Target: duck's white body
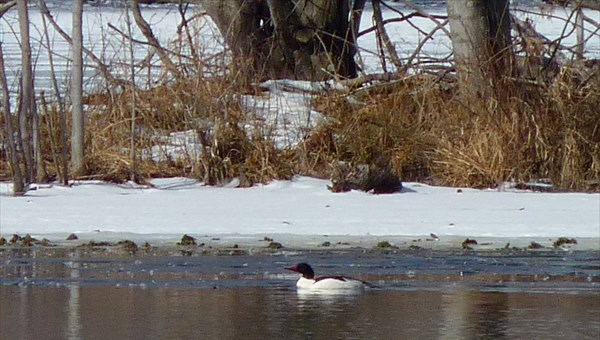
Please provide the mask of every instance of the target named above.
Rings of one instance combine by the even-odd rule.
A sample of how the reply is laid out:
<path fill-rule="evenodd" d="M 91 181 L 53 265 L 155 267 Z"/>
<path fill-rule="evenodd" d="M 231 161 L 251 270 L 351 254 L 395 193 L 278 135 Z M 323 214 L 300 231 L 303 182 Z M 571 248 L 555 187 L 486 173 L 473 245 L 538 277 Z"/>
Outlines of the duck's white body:
<path fill-rule="evenodd" d="M 326 291 L 338 292 L 349 291 L 362 291 L 369 284 L 363 281 L 347 277 L 339 276 L 328 276 L 315 278 L 313 269 L 307 263 L 300 263 L 294 266 L 286 268 L 287 269 L 302 274 L 302 275 L 296 284 L 298 291 L 308 292 L 306 291 L 317 291 L 321 292 Z"/>
<path fill-rule="evenodd" d="M 296 285 L 298 289 L 305 290 L 350 290 L 357 291 L 365 289 L 365 283 L 362 281 L 349 278 L 341 277 L 328 277 L 313 279 L 309 279 L 302 277 L 298 280 Z"/>

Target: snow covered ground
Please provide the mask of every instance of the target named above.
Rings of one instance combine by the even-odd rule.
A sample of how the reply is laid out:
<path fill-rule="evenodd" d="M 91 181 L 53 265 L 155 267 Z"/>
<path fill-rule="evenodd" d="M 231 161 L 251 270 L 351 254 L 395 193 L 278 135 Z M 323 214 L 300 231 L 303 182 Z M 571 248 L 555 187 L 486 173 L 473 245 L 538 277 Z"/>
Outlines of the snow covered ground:
<path fill-rule="evenodd" d="M 132 239 L 138 241 L 173 242 L 186 233 L 200 239 L 234 242 L 254 241 L 267 236 L 289 245 L 317 245 L 324 241 L 339 242 L 371 243 L 385 239 L 396 245 L 419 238 L 423 240 L 433 233 L 442 241 L 459 243 L 467 237 L 491 240 L 497 249 L 507 243 L 528 245 L 532 240 L 549 247 L 557 237 L 575 238 L 588 249 L 598 249 L 600 240 L 600 193 L 544 193 L 513 190 L 509 191 L 464 189 L 437 187 L 416 183 L 405 183 L 401 194 L 377 195 L 362 192 L 332 193 L 327 188 L 329 181 L 297 176 L 293 181 L 278 181 L 250 188 L 208 187 L 194 180 L 182 178 L 160 179 L 152 181 L 153 187 L 143 187 L 130 184 L 118 185 L 96 182 L 80 182 L 70 187 L 54 186 L 38 188 L 21 197 L 10 197 L 10 185 L 2 182 L 0 193 L 0 234 L 5 237 L 28 233 L 35 237 L 46 237 L 52 241 L 64 240 L 71 233 L 76 233 L 81 239 L 106 240 Z"/>

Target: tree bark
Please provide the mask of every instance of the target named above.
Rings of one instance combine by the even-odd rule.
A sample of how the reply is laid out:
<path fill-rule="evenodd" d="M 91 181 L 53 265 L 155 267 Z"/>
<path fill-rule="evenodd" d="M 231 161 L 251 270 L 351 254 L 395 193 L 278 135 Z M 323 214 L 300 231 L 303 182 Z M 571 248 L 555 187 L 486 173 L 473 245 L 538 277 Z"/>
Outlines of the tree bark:
<path fill-rule="evenodd" d="M 137 170 L 136 141 L 136 109 L 137 111 L 136 93 L 135 58 L 132 29 L 129 10 L 127 8 L 126 13 L 126 20 L 127 30 L 129 37 L 128 42 L 130 63 L 129 67 L 131 84 L 130 88 L 131 94 L 130 107 L 131 111 L 130 140 L 130 181 L 136 181 L 137 177 Z M 139 8 L 136 3 L 130 5 L 137 8 L 137 12 L 139 13 Z"/>
<path fill-rule="evenodd" d="M 489 85 L 501 80 L 504 76 L 512 74 L 513 70 L 512 63 L 513 57 L 511 49 L 510 32 L 509 0 L 496 0 L 492 1 L 480 0 L 453 0 L 447 2 L 455 64 L 459 78 L 460 85 L 470 97 L 488 95 Z"/>
<path fill-rule="evenodd" d="M 74 176 L 80 176 L 85 174 L 85 161 L 84 157 L 85 141 L 85 132 L 83 106 L 83 60 L 82 49 L 83 45 L 82 24 L 83 0 L 73 0 L 72 47 L 72 56 L 73 62 L 71 76 L 71 92 L 72 114 L 72 124 L 71 157 L 73 172 Z"/>
<path fill-rule="evenodd" d="M 350 23 L 350 10 L 349 1 L 327 0 L 297 0 L 293 1 L 269 0 L 208 0 L 200 2 L 215 22 L 232 53 L 235 65 L 249 67 L 252 76 L 260 78 L 287 78 L 311 80 L 324 80 L 334 76 L 355 77 L 357 72 L 354 60 L 354 40 Z"/>
<path fill-rule="evenodd" d="M 25 163 L 24 178 L 26 184 L 31 183 L 34 177 L 33 140 L 32 117 L 35 106 L 35 95 L 34 91 L 30 39 L 28 9 L 26 0 L 17 0 L 17 6 L 21 43 L 21 52 L 22 68 L 21 72 L 22 82 L 22 89 L 21 93 L 22 103 L 21 107 L 18 113 L 22 150 Z"/>

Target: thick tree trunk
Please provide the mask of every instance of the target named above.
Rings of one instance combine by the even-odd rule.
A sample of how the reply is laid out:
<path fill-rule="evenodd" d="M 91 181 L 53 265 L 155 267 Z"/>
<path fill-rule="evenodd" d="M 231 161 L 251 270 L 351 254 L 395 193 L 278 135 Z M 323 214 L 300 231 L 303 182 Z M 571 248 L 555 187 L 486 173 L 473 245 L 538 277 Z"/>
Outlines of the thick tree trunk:
<path fill-rule="evenodd" d="M 25 175 L 26 182 L 30 183 L 35 180 L 39 182 L 44 181 L 46 176 L 41 151 L 41 145 L 39 128 L 38 124 L 37 107 L 35 96 L 34 79 L 31 52 L 28 9 L 27 5 L 27 1 L 18 1 L 19 28 L 21 32 L 22 77 L 22 103 L 19 115 L 23 149 L 26 164 Z"/>
<path fill-rule="evenodd" d="M 73 172 L 74 176 L 80 176 L 85 173 L 84 150 L 85 146 L 84 133 L 85 129 L 84 124 L 83 101 L 83 63 L 82 48 L 83 44 L 82 25 L 82 12 L 83 8 L 82 0 L 73 0 L 72 50 L 72 56 L 73 60 L 71 76 L 71 91 L 72 113 L 72 125 L 71 156 Z"/>
<path fill-rule="evenodd" d="M 511 75 L 513 71 L 512 63 L 513 59 L 510 38 L 510 27 L 509 0 L 496 0 L 492 1 L 480 0 L 453 0 L 447 2 L 455 62 L 462 88 L 473 98 L 473 95 L 486 96 L 490 86 L 507 75 Z"/>
<path fill-rule="evenodd" d="M 292 1 L 270 0 L 205 0 L 200 2 L 213 19 L 221 32 L 234 57 L 234 62 L 251 68 L 252 76 L 264 78 L 289 78 L 313 80 L 323 80 L 334 76 L 355 77 L 357 72 L 354 57 L 354 45 L 352 31 L 350 24 L 350 10 L 349 1 L 327 0 L 300 0 Z"/>

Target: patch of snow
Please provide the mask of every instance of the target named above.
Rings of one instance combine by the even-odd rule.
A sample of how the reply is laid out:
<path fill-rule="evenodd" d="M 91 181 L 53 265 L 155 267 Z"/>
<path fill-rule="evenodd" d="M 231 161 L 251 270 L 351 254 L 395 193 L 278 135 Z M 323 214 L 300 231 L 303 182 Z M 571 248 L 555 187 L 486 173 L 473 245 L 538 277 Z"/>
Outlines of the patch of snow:
<path fill-rule="evenodd" d="M 195 161 L 200 158 L 202 150 L 202 144 L 201 144 L 196 130 L 188 130 L 186 131 L 169 133 L 168 136 L 159 136 L 156 140 L 156 144 L 142 154 L 143 159 L 151 159 L 156 162 L 165 161 L 169 159 L 175 160 L 188 159 Z"/>
<path fill-rule="evenodd" d="M 0 233 L 5 236 L 14 233 L 49 234 L 92 233 L 96 232 L 161 235 L 188 234 L 202 235 L 213 234 L 253 235 L 257 234 L 332 235 L 374 236 L 379 235 L 412 236 L 435 234 L 440 238 L 460 236 L 477 237 L 567 237 L 600 238 L 600 194 L 578 193 L 503 192 L 495 190 L 461 189 L 430 186 L 418 183 L 405 183 L 403 193 L 387 195 L 376 195 L 355 191 L 337 194 L 326 189 L 329 181 L 306 177 L 297 177 L 290 181 L 276 181 L 250 188 L 208 187 L 197 181 L 184 178 L 157 179 L 151 181 L 151 186 L 116 185 L 92 181 L 78 182 L 71 187 L 56 185 L 38 188 L 21 197 L 10 197 L 11 183 L 0 183 Z"/>

